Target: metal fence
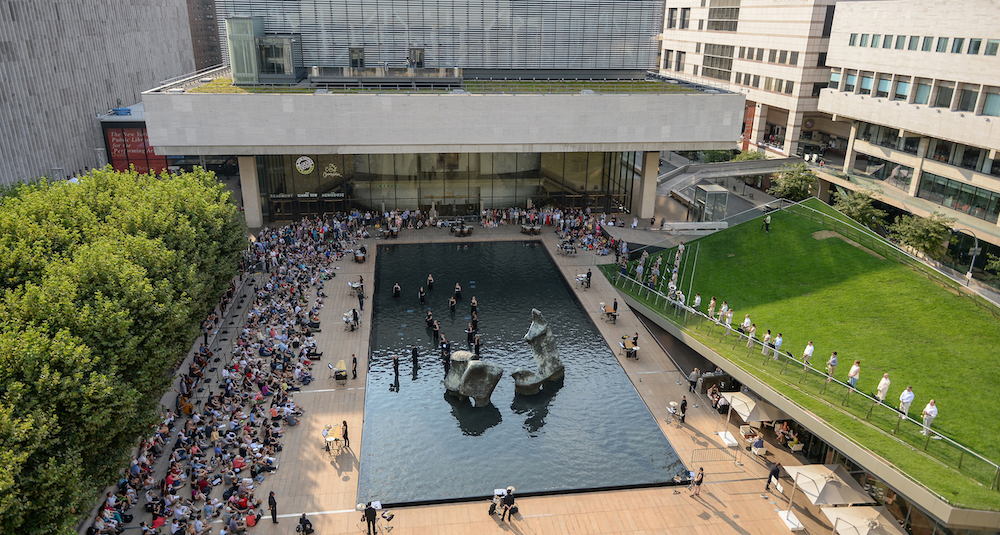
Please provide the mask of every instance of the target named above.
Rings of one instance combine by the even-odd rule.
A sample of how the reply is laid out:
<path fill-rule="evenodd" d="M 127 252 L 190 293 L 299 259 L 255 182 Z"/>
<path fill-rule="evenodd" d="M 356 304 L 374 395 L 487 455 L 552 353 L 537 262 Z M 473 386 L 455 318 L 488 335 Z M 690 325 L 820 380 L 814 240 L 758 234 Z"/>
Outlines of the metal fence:
<path fill-rule="evenodd" d="M 826 419 L 834 419 L 842 433 L 854 439 L 843 427 L 856 427 L 855 422 L 895 441 L 899 441 L 994 490 L 1000 489 L 1000 465 L 956 441 L 933 430 L 927 435 L 922 434 L 923 423 L 899 412 L 892 398 L 882 402 L 873 395 L 860 391 L 826 373 L 824 360 L 821 369 L 797 359 L 786 350 L 776 355 L 772 348 L 765 348 L 760 340 L 748 337 L 736 329 L 709 317 L 701 311 L 670 298 L 660 290 L 662 282 L 654 288 L 634 278 L 634 265 L 612 279 L 613 284 L 697 338 L 706 342 L 719 354 L 733 364 L 768 383 L 781 392 L 795 392 L 807 394 L 797 400 L 788 399 L 804 410 L 821 414 Z M 945 287 L 959 289 L 960 284 L 872 232 L 800 204 L 785 204 L 784 209 L 819 222 L 878 254 L 905 264 Z M 970 296 L 978 305 L 995 309 L 992 302 L 977 296 Z M 692 272 L 690 277 L 681 277 L 677 283 L 678 288 L 683 287 L 686 279 L 694 280 Z M 910 407 L 910 413 L 920 415 L 921 407 Z M 687 271 L 687 257 L 693 252 L 688 247 L 683 271 Z M 663 253 L 665 260 L 677 249 L 671 249 Z M 761 215 L 760 209 L 753 209 L 757 216 Z"/>

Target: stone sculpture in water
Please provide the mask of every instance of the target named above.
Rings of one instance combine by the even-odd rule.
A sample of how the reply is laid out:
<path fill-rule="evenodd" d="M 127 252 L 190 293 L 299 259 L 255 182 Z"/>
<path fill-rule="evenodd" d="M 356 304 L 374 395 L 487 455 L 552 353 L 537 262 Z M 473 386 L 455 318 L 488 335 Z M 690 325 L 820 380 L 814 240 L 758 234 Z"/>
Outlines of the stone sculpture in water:
<path fill-rule="evenodd" d="M 450 394 L 473 399 L 477 408 L 490 404 L 490 398 L 503 373 L 503 369 L 498 365 L 478 360 L 478 356 L 470 352 L 460 350 L 452 353 L 450 357 L 450 367 L 445 379 L 445 387 Z"/>
<path fill-rule="evenodd" d="M 520 394 L 537 394 L 545 381 L 557 381 L 564 376 L 564 367 L 559 357 L 554 337 L 548 324 L 538 309 L 532 309 L 532 323 L 523 339 L 530 346 L 537 365 L 537 371 L 519 369 L 511 374 L 515 381 L 515 393 Z"/>

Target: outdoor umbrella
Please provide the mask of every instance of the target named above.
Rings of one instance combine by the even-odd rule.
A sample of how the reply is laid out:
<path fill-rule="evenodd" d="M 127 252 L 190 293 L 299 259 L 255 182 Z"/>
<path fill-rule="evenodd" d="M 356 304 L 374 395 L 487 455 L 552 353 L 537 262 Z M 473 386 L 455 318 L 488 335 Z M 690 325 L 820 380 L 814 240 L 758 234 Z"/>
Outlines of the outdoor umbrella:
<path fill-rule="evenodd" d="M 906 535 L 906 533 L 900 526 L 896 519 L 891 516 L 884 506 L 878 507 L 863 506 L 859 507 L 825 507 L 821 510 L 833 524 L 831 535 L 839 534 L 844 535 Z"/>

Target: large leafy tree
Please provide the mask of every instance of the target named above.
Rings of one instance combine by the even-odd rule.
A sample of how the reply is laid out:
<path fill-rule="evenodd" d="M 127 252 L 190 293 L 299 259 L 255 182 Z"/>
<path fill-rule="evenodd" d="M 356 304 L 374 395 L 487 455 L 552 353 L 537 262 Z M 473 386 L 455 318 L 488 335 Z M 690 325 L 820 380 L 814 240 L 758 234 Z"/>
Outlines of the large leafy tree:
<path fill-rule="evenodd" d="M 885 211 L 874 206 L 874 196 L 875 191 L 867 188 L 863 188 L 852 192 L 838 192 L 833 207 L 840 212 L 872 229 L 884 224 L 884 220 L 887 215 Z"/>
<path fill-rule="evenodd" d="M 767 192 L 779 198 L 784 198 L 793 201 L 800 201 L 811 197 L 818 178 L 804 163 L 786 164 L 772 179 L 772 186 Z"/>
<path fill-rule="evenodd" d="M 956 219 L 945 217 L 942 213 L 935 212 L 926 218 L 913 215 L 897 216 L 889 229 L 895 239 L 904 244 L 932 258 L 939 259 L 944 255 L 944 244 L 950 235 L 950 230 Z"/>
<path fill-rule="evenodd" d="M 744 161 L 763 160 L 768 158 L 765 153 L 757 151 L 743 151 L 738 154 L 729 161 Z"/>
<path fill-rule="evenodd" d="M 116 477 L 137 437 L 145 434 L 157 415 L 157 402 L 170 383 L 170 368 L 182 360 L 198 332 L 198 321 L 212 309 L 230 281 L 246 243 L 244 222 L 228 193 L 212 174 L 199 170 L 177 176 L 122 173 L 104 169 L 80 178 L 79 183 L 35 183 L 10 190 L 0 201 L 0 399 L 0 481 L 0 533 L 66 533 L 98 498 L 97 491 Z"/>

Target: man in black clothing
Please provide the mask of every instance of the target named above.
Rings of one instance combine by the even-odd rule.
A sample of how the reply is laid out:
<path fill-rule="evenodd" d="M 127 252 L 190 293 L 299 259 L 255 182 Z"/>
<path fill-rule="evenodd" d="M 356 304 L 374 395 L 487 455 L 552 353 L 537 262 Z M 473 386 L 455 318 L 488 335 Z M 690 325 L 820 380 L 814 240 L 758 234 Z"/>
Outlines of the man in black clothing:
<path fill-rule="evenodd" d="M 374 535 L 376 529 L 375 525 L 377 516 L 376 511 L 372 506 L 372 502 L 368 502 L 366 507 L 364 511 L 364 516 L 366 520 L 369 535 Z"/>
<path fill-rule="evenodd" d="M 682 396 L 682 401 L 680 405 L 680 422 L 684 424 L 688 403 L 686 399 L 686 396 Z"/>
<path fill-rule="evenodd" d="M 586 287 L 589 288 L 591 287 L 591 283 L 592 273 L 590 269 L 588 269 L 586 276 Z"/>
<path fill-rule="evenodd" d="M 313 534 L 314 530 L 311 523 L 306 517 L 306 513 L 303 513 L 299 520 L 299 524 L 301 527 L 301 532 L 307 535 Z"/>
<path fill-rule="evenodd" d="M 511 510 L 514 506 L 515 500 L 513 494 L 516 489 L 512 486 L 508 486 L 504 498 L 503 496 L 502 505 L 503 509 L 501 517 L 502 522 L 506 517 L 508 521 L 512 518 L 513 514 Z"/>
<path fill-rule="evenodd" d="M 614 312 L 617 312 L 618 308 L 618 305 L 616 297 L 613 302 L 613 308 Z"/>
<path fill-rule="evenodd" d="M 269 495 L 268 502 L 269 510 L 270 508 L 273 523 L 278 524 L 277 515 L 277 505 L 273 490 Z"/>
<path fill-rule="evenodd" d="M 765 492 L 769 491 L 769 486 L 773 478 L 775 482 L 778 482 L 781 465 L 779 461 L 772 467 L 768 474 L 765 488 Z"/>

